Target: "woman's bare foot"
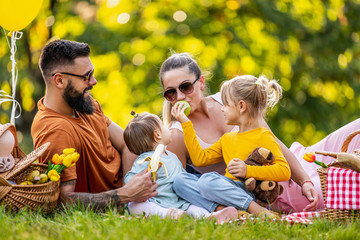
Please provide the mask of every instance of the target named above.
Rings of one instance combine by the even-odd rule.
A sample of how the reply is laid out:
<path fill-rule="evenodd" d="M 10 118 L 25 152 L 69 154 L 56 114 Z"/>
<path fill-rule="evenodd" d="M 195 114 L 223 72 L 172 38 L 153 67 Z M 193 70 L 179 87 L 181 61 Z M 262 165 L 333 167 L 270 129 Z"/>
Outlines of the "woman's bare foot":
<path fill-rule="evenodd" d="M 236 208 L 232 207 L 226 207 L 218 211 L 212 213 L 207 217 L 210 219 L 216 219 L 217 221 L 217 223 L 221 224 L 227 222 L 228 222 L 237 218 L 238 216 L 238 212 Z"/>
<path fill-rule="evenodd" d="M 167 215 L 165 215 L 171 219 L 178 219 L 184 215 L 185 213 L 186 215 L 186 212 L 182 210 L 174 208 L 169 208 L 167 212 Z"/>

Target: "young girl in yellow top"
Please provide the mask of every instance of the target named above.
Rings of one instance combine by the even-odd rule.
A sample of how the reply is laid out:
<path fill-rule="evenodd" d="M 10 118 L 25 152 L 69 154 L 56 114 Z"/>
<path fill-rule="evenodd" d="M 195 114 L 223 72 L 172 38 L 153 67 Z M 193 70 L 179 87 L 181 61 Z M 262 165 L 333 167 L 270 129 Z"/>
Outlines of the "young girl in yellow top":
<path fill-rule="evenodd" d="M 225 177 L 215 172 L 205 173 L 198 180 L 197 185 L 200 195 L 206 199 L 225 206 L 233 206 L 241 210 L 245 210 L 258 216 L 262 211 L 267 215 L 271 215 L 271 213 L 256 203 L 254 195 L 246 190 L 243 183 L 235 177 L 247 178 L 252 177 L 258 180 L 262 180 L 285 181 L 290 179 L 290 169 L 272 132 L 268 128 L 261 127 L 260 123 L 264 116 L 268 107 L 273 107 L 278 101 L 281 96 L 282 92 L 281 86 L 274 80 L 269 81 L 264 75 L 258 78 L 248 75 L 236 77 L 224 83 L 221 88 L 221 96 L 223 103 L 222 111 L 225 117 L 226 124 L 231 125 L 236 125 L 240 128 L 238 132 L 230 132 L 225 134 L 215 143 L 210 147 L 206 149 L 202 149 L 197 138 L 191 121 L 184 115 L 183 103 L 176 103 L 172 109 L 172 114 L 182 125 L 184 133 L 184 141 L 194 165 L 199 167 L 225 161 L 227 167 Z M 263 147 L 271 151 L 274 155 L 275 159 L 272 165 L 264 166 L 248 166 L 243 162 L 247 157 L 256 147 Z M 182 192 L 181 196 L 187 195 Z"/>

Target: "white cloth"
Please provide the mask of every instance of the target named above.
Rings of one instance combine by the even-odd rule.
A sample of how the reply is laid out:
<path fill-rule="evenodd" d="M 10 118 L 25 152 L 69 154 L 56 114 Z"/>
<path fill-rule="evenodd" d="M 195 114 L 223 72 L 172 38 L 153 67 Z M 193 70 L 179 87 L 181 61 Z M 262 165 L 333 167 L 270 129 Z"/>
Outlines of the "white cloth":
<path fill-rule="evenodd" d="M 147 201 L 143 202 L 130 202 L 128 205 L 129 212 L 132 214 L 137 214 L 137 215 L 145 213 L 145 216 L 157 215 L 163 218 L 167 217 L 169 213 L 169 208 L 165 208 L 153 202 Z M 185 211 L 186 213 L 187 214 L 195 218 L 203 218 L 208 217 L 210 213 L 206 210 L 205 209 L 191 204 Z M 180 209 L 177 210 L 181 211 Z"/>

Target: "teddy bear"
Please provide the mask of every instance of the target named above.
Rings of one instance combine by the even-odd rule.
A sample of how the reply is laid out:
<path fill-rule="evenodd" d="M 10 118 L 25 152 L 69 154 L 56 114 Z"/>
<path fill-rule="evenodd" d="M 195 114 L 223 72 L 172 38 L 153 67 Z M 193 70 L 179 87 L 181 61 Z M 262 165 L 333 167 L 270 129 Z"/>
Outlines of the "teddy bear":
<path fill-rule="evenodd" d="M 276 200 L 278 196 L 282 194 L 283 190 L 283 186 L 278 183 L 274 181 L 261 180 L 257 180 L 253 177 L 247 178 L 249 179 L 237 178 L 243 182 L 247 190 L 253 192 L 259 204 L 265 206 L 272 203 Z M 274 160 L 274 156 L 271 151 L 261 147 L 257 147 L 259 148 L 254 149 L 247 158 L 244 162 L 248 165 L 257 166 L 261 166 L 265 164 L 271 164 Z"/>

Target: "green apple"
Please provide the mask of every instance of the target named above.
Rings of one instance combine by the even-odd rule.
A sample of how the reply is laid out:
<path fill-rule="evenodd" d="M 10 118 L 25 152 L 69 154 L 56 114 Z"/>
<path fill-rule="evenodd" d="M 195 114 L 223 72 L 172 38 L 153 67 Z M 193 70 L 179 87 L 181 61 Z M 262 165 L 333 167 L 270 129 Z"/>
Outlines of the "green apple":
<path fill-rule="evenodd" d="M 183 100 L 184 101 L 177 101 L 180 103 L 184 103 L 183 108 L 185 108 L 185 111 L 184 112 L 187 117 L 190 113 L 191 112 L 191 108 L 188 102 Z"/>

